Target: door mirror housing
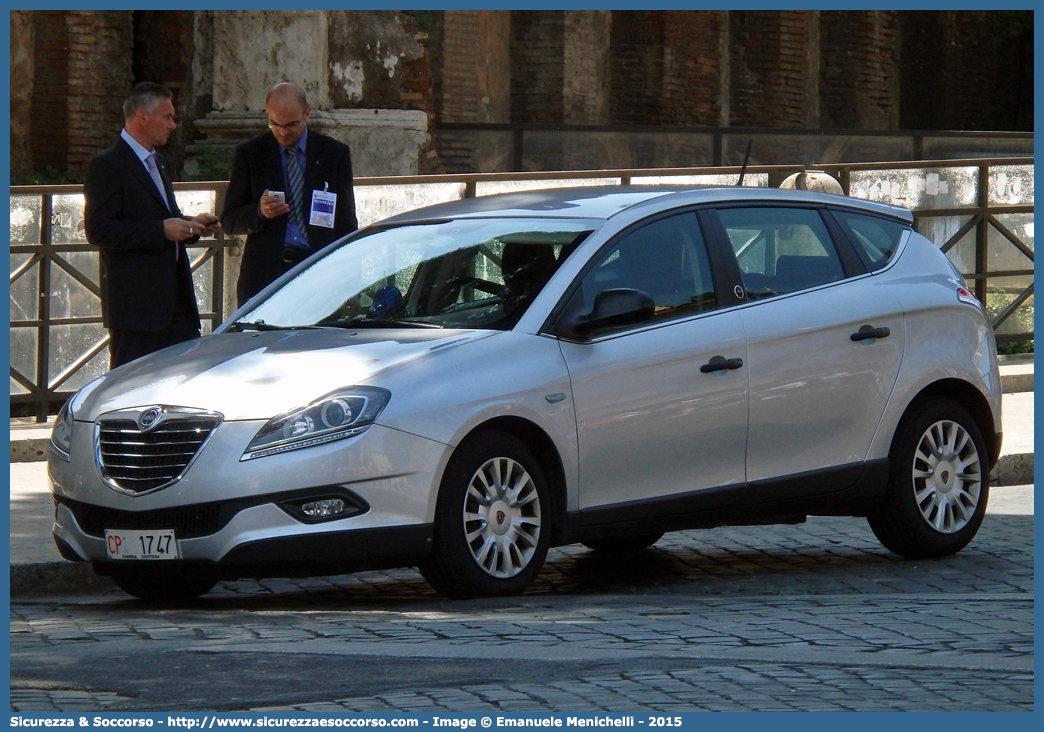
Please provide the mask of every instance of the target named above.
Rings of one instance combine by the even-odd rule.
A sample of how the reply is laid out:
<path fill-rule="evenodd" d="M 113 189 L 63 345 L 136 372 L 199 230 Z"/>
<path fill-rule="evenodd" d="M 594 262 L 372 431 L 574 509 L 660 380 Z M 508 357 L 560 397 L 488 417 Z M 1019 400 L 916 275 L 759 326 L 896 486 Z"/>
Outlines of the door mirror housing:
<path fill-rule="evenodd" d="M 558 324 L 558 335 L 568 338 L 586 339 L 595 332 L 638 324 L 651 320 L 655 313 L 655 303 L 651 296 L 639 290 L 621 288 L 605 290 L 596 296 L 592 311 L 586 314 L 567 312 Z"/>

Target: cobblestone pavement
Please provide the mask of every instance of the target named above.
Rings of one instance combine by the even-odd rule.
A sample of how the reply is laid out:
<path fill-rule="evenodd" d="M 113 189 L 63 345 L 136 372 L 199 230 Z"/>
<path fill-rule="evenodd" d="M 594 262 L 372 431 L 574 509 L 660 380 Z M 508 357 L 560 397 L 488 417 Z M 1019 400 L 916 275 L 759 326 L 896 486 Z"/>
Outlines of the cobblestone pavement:
<path fill-rule="evenodd" d="M 157 611 L 119 595 L 15 601 L 11 607 L 11 711 L 282 711 L 384 713 L 675 712 L 705 710 L 1017 711 L 1033 709 L 1033 545 L 1032 486 L 998 489 L 976 541 L 957 556 L 927 561 L 904 561 L 882 549 L 861 519 L 815 518 L 802 525 L 719 529 L 669 534 L 651 549 L 629 555 L 605 555 L 576 546 L 553 550 L 537 584 L 523 597 L 464 602 L 443 600 L 411 569 L 320 579 L 225 582 L 195 605 Z"/>

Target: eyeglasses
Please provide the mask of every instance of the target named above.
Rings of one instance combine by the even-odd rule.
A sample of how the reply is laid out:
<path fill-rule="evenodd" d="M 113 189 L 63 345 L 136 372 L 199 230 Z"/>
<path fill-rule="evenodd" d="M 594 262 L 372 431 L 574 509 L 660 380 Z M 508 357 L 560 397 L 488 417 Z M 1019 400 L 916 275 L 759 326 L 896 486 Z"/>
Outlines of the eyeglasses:
<path fill-rule="evenodd" d="M 298 120 L 287 124 L 280 124 L 269 121 L 267 125 L 269 129 L 290 132 L 298 128 L 302 124 L 302 120 Z"/>

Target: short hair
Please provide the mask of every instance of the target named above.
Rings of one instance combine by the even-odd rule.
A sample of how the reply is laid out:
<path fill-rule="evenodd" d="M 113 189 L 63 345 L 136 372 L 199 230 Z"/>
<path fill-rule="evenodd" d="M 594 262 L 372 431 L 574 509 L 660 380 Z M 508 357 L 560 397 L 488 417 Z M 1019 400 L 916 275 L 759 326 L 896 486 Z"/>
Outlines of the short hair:
<path fill-rule="evenodd" d="M 124 119 L 132 119 L 140 109 L 150 112 L 154 109 L 161 99 L 171 99 L 174 93 L 167 87 L 161 84 L 153 82 L 141 82 L 134 86 L 123 105 Z"/>
<path fill-rule="evenodd" d="M 277 94 L 281 96 L 288 95 L 292 95 L 300 105 L 302 109 L 307 109 L 308 105 L 305 90 L 298 85 L 291 82 L 280 82 L 271 87 L 266 96 L 265 105 L 267 107 L 272 97 Z"/>

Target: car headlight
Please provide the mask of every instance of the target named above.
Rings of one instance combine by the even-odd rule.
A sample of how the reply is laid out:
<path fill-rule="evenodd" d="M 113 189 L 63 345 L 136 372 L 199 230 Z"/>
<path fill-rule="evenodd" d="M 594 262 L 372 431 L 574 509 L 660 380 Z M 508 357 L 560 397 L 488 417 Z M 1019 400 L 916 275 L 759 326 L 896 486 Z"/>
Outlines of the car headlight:
<path fill-rule="evenodd" d="M 372 424 L 387 404 L 391 396 L 389 390 L 373 387 L 352 387 L 325 396 L 306 406 L 273 418 L 263 427 L 249 444 L 240 460 L 243 461 L 327 443 L 360 434 Z"/>
<path fill-rule="evenodd" d="M 70 460 L 71 442 L 71 435 L 73 423 L 73 417 L 71 405 L 72 399 L 69 399 L 62 407 L 57 416 L 52 432 L 50 441 L 52 447 L 57 454 L 67 462 Z"/>

